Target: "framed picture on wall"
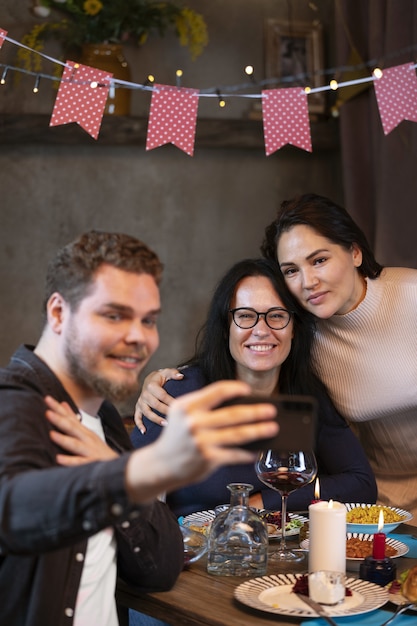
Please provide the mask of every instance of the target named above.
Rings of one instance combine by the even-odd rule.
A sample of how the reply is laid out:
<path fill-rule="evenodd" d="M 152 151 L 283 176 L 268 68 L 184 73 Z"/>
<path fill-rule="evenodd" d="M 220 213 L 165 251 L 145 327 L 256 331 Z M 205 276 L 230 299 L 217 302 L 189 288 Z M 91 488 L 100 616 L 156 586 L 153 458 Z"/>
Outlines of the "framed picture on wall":
<path fill-rule="evenodd" d="M 271 18 L 265 21 L 265 79 L 271 78 L 270 88 L 277 87 L 293 87 L 297 85 L 314 88 L 324 85 L 324 77 L 322 73 L 324 66 L 323 39 L 322 27 L 319 22 L 289 22 Z M 326 101 L 325 92 L 319 92 L 308 95 L 309 112 L 318 114 L 324 113 Z"/>

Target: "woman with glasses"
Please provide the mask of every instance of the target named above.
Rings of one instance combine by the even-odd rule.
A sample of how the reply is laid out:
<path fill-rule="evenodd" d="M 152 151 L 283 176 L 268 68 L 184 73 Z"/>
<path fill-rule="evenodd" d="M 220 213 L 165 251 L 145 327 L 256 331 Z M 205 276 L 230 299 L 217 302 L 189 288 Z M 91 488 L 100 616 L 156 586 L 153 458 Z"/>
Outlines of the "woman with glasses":
<path fill-rule="evenodd" d="M 319 402 L 319 420 L 316 450 L 322 499 L 334 499 L 344 502 L 354 501 L 374 503 L 376 498 L 376 485 L 370 466 L 358 441 L 330 401 L 323 386 L 312 372 L 310 353 L 314 329 L 314 318 L 301 307 L 288 291 L 275 263 L 264 259 L 248 259 L 235 264 L 219 282 L 212 298 L 206 321 L 197 338 L 196 353 L 182 366 L 180 378 L 169 380 L 159 392 L 158 408 L 164 413 L 172 398 L 195 390 L 217 380 L 237 378 L 249 384 L 255 394 L 269 395 L 273 393 L 314 395 Z M 245 466 L 221 468 L 208 480 L 167 494 L 167 503 L 178 516 L 210 508 L 229 501 L 228 483 L 245 482 L 255 486 L 250 504 L 259 508 L 276 509 L 280 507 L 280 496 L 258 481 L 252 464 Z M 147 445 L 157 438 L 162 429 L 161 420 L 148 406 L 149 419 L 137 419 L 140 430 L 136 426 L 132 434 L 133 444 L 137 447 Z M 314 496 L 314 484 L 289 494 L 288 510 L 306 510 Z M 155 388 L 167 372 L 173 375 L 172 369 L 153 374 Z"/>

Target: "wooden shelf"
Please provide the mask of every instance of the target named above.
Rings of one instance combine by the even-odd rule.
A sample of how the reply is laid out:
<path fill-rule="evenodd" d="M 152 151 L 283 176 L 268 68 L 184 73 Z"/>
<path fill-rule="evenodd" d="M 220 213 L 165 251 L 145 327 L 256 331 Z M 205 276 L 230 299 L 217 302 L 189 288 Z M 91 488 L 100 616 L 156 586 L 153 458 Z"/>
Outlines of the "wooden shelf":
<path fill-rule="evenodd" d="M 77 124 L 72 124 L 49 128 L 50 115 L 42 114 L 0 114 L 0 145 L 25 144 L 79 145 L 126 146 L 145 146 L 148 118 L 126 116 L 104 116 L 98 139 L 94 139 Z M 203 119 L 197 119 L 196 136 L 196 148 L 264 149 L 264 141 L 262 121 L 246 119 Z M 311 123 L 311 131 L 313 151 L 320 150 L 336 150 L 339 146 L 339 136 L 337 120 L 330 119 Z M 291 149 L 291 145 L 285 148 Z"/>

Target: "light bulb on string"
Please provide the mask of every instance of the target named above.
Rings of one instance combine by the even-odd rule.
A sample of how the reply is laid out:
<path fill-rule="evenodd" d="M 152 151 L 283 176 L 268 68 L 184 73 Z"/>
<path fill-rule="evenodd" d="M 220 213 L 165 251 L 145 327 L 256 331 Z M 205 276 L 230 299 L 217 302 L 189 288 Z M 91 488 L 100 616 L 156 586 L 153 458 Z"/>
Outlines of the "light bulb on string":
<path fill-rule="evenodd" d="M 380 79 L 382 77 L 383 73 L 381 69 L 382 68 L 376 67 L 373 71 L 373 75 L 376 79 Z"/>
<path fill-rule="evenodd" d="M 183 75 L 183 71 L 181 69 L 177 69 L 176 72 L 176 86 L 179 87 L 181 86 L 181 79 Z"/>
<path fill-rule="evenodd" d="M 37 75 L 36 78 L 35 83 L 33 89 L 33 93 L 36 94 L 39 92 L 40 75 Z"/>
<path fill-rule="evenodd" d="M 252 65 L 247 65 L 244 69 L 244 70 L 246 74 L 251 80 L 251 81 L 255 83 L 254 68 Z"/>
<path fill-rule="evenodd" d="M 216 89 L 216 91 L 218 98 L 219 102 L 219 106 L 220 108 L 224 108 L 226 105 L 226 103 L 224 99 L 221 94 L 219 89 Z"/>
<path fill-rule="evenodd" d="M 2 76 L 0 80 L 0 84 L 3 85 L 6 83 L 6 79 L 7 73 L 9 69 L 9 66 L 5 66 L 4 70 L 3 71 Z"/>
<path fill-rule="evenodd" d="M 335 79 L 331 80 L 329 85 L 332 90 L 335 91 L 338 89 L 338 83 Z"/>

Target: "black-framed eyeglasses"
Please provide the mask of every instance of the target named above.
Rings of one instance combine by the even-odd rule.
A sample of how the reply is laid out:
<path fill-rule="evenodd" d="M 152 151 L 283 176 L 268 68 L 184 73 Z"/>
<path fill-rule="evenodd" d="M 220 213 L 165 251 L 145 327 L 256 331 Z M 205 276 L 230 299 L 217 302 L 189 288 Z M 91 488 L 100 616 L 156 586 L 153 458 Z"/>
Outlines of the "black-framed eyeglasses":
<path fill-rule="evenodd" d="M 234 323 L 240 328 L 245 329 L 250 329 L 257 325 L 260 317 L 263 316 L 268 327 L 274 330 L 284 329 L 290 322 L 292 315 L 290 311 L 280 307 L 274 307 L 265 312 L 258 312 L 252 308 L 237 308 L 229 310 L 232 315 Z"/>

